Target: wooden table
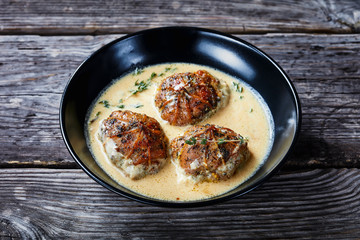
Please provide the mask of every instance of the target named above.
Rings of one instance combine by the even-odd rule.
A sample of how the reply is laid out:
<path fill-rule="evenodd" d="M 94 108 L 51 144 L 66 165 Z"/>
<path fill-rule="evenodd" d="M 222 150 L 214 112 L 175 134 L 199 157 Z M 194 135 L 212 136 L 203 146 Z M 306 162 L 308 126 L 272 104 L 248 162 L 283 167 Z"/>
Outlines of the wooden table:
<path fill-rule="evenodd" d="M 106 1 L 0 0 L 0 239 L 87 239 L 91 238 L 122 239 L 196 239 L 212 237 L 219 239 L 360 239 L 360 234 L 360 4 L 359 0 L 347 1 L 324 0 L 304 1 L 245 1 L 178 1 L 140 0 Z M 79 64 L 91 53 L 103 45 L 125 34 L 144 29 L 169 25 L 205 27 L 233 34 L 259 47 L 275 59 L 286 71 L 294 83 L 301 99 L 303 114 L 302 130 L 296 148 L 279 173 L 261 187 L 246 195 L 218 205 L 187 209 L 175 209 L 150 206 L 126 199 L 107 190 L 90 179 L 75 163 L 67 151 L 60 134 L 58 114 L 61 95 L 68 80 Z"/>

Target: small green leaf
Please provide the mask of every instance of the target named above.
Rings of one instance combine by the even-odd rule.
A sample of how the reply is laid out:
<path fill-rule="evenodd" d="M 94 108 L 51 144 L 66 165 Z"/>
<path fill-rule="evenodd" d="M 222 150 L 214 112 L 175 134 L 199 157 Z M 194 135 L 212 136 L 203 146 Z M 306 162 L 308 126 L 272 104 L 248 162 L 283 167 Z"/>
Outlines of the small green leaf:
<path fill-rule="evenodd" d="M 193 137 L 191 137 L 190 140 L 185 140 L 185 144 L 186 143 L 190 145 L 192 145 L 196 144 L 197 140 Z"/>
<path fill-rule="evenodd" d="M 150 81 L 151 80 L 157 76 L 158 75 L 154 72 L 153 72 L 150 77 Z"/>
<path fill-rule="evenodd" d="M 91 124 L 96 121 L 101 113 L 102 112 L 98 111 L 95 116 L 91 121 L 90 119 L 90 124 Z"/>
<path fill-rule="evenodd" d="M 220 138 L 219 140 L 218 138 L 218 144 L 222 144 L 225 143 L 225 139 Z"/>
<path fill-rule="evenodd" d="M 205 145 L 207 142 L 207 138 L 206 140 L 205 138 L 201 140 L 201 144 Z"/>
<path fill-rule="evenodd" d="M 133 107 L 138 108 L 145 106 L 141 104 L 138 104 Z"/>
<path fill-rule="evenodd" d="M 133 73 L 133 75 L 138 75 L 142 73 L 143 71 L 144 73 L 144 70 L 140 68 L 136 67 L 136 68 Z"/>
<path fill-rule="evenodd" d="M 110 106 L 109 102 L 107 100 L 103 100 L 99 102 L 99 104 L 103 104 L 105 106 L 103 107 L 109 108 Z"/>
<path fill-rule="evenodd" d="M 241 87 L 239 83 L 233 82 L 233 86 L 234 86 L 236 92 L 242 93 L 243 91 L 243 87 Z"/>

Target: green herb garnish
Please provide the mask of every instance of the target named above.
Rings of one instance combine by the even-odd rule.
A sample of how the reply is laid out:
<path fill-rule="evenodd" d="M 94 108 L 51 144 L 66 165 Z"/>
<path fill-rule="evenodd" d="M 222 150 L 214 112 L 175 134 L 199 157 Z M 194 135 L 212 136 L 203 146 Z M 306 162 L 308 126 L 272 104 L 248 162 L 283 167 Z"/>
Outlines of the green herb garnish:
<path fill-rule="evenodd" d="M 190 145 L 195 145 L 197 140 L 193 137 L 188 140 L 185 140 L 185 144 L 186 143 Z"/>
<path fill-rule="evenodd" d="M 242 93 L 243 91 L 243 87 L 239 85 L 241 84 L 234 82 L 233 81 L 233 85 L 234 87 L 236 92 Z"/>
<path fill-rule="evenodd" d="M 103 104 L 105 106 L 103 107 L 109 108 L 110 106 L 109 102 L 107 100 L 103 100 L 99 102 L 99 104 Z"/>
<path fill-rule="evenodd" d="M 132 95 L 134 95 L 145 90 L 147 90 L 150 85 L 153 78 L 157 77 L 157 74 L 154 72 L 153 72 L 150 77 L 146 80 L 145 81 L 143 80 L 139 82 L 139 80 L 138 79 L 135 83 L 135 86 L 138 88 L 130 90 L 130 93 L 131 91 Z"/>
<path fill-rule="evenodd" d="M 161 77 L 165 75 L 165 73 L 170 72 L 168 71 L 173 72 L 178 68 L 174 68 L 166 67 L 163 72 L 159 73 L 158 76 Z"/>
<path fill-rule="evenodd" d="M 145 105 L 139 104 L 137 104 L 133 107 L 138 108 L 143 107 Z"/>
<path fill-rule="evenodd" d="M 133 73 L 132 75 L 135 75 L 133 76 L 138 75 L 144 72 L 144 70 L 140 68 L 136 67 L 136 68 Z"/>
<path fill-rule="evenodd" d="M 122 109 L 126 106 L 122 104 L 123 105 L 118 105 L 117 107 Z"/>
<path fill-rule="evenodd" d="M 137 89 L 133 90 L 130 90 L 130 92 L 134 95 L 147 89 L 150 84 L 150 81 L 142 81 L 138 82 L 138 79 L 135 83 L 135 86 L 137 86 Z"/>
<path fill-rule="evenodd" d="M 219 145 L 223 144 L 227 142 L 240 142 L 242 144 L 248 141 L 248 138 L 245 138 L 245 139 L 242 137 L 238 139 L 227 140 L 222 138 L 220 138 L 216 140 L 209 140 L 205 138 L 204 138 L 200 140 L 200 144 L 206 145 L 209 142 L 215 142 Z M 197 143 L 197 139 L 193 137 L 185 141 L 185 143 L 191 145 L 195 145 Z"/>
<path fill-rule="evenodd" d="M 154 72 L 153 72 L 150 77 L 150 81 L 151 80 L 157 76 L 158 75 Z"/>
<path fill-rule="evenodd" d="M 96 113 L 95 117 L 91 120 L 90 119 L 90 124 L 91 124 L 96 121 L 99 117 L 99 115 L 102 113 L 100 111 Z"/>

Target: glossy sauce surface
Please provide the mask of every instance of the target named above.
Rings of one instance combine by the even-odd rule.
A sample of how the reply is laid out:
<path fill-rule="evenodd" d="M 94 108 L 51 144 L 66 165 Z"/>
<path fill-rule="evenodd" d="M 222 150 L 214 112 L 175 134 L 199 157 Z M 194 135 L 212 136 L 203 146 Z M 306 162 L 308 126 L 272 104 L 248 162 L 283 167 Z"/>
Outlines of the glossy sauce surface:
<path fill-rule="evenodd" d="M 89 111 L 87 120 L 88 144 L 95 159 L 105 172 L 121 185 L 141 194 L 159 199 L 174 201 L 187 201 L 208 198 L 224 193 L 236 187 L 255 173 L 266 157 L 272 145 L 273 137 L 273 129 L 272 118 L 266 105 L 258 94 L 246 84 L 224 73 L 209 67 L 182 63 L 173 63 L 151 66 L 127 75 L 117 80 L 102 92 Z M 193 72 L 204 69 L 217 78 L 227 83 L 230 89 L 229 103 L 224 107 L 220 109 L 213 115 L 198 124 L 210 123 L 229 128 L 249 139 L 248 146 L 252 156 L 249 161 L 239 169 L 231 179 L 214 183 L 207 182 L 196 184 L 190 182 L 178 181 L 174 166 L 169 158 L 164 168 L 154 175 L 149 175 L 139 180 L 132 180 L 124 176 L 109 160 L 103 150 L 103 146 L 97 136 L 100 121 L 109 116 L 112 111 L 124 109 L 146 114 L 158 120 L 169 140 L 184 133 L 189 126 L 172 126 L 162 119 L 154 104 L 154 97 L 156 89 L 164 78 L 175 73 L 188 72 Z M 138 89 L 142 80 L 146 86 L 142 91 Z M 135 94 L 130 93 L 136 91 L 139 91 Z"/>

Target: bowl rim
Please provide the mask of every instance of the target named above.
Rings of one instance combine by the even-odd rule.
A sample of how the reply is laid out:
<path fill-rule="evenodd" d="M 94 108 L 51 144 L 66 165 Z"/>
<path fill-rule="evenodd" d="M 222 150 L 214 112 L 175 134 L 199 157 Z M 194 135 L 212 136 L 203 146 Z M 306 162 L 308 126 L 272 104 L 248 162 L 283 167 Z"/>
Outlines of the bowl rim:
<path fill-rule="evenodd" d="M 164 27 L 152 28 L 135 32 L 130 34 L 125 35 L 109 42 L 92 53 L 87 57 L 82 62 L 71 75 L 67 82 L 63 91 L 60 103 L 59 114 L 60 131 L 64 142 L 70 154 L 74 160 L 86 174 L 99 184 L 109 190 L 117 194 L 132 200 L 139 202 L 156 206 L 177 208 L 207 206 L 211 205 L 229 200 L 243 195 L 259 187 L 276 173 L 282 167 L 286 160 L 293 150 L 299 136 L 301 128 L 302 115 L 300 99 L 294 85 L 291 81 L 290 78 L 277 62 L 274 60 L 267 54 L 252 44 L 238 37 L 212 29 L 184 26 L 168 26 Z M 269 172 L 258 180 L 252 185 L 247 187 L 241 191 L 224 196 L 206 199 L 203 199 L 191 201 L 168 201 L 144 196 L 143 197 L 130 194 L 112 186 L 101 179 L 92 172 L 81 160 L 71 145 L 68 135 L 65 129 L 65 106 L 66 96 L 70 85 L 73 79 L 78 75 L 80 71 L 87 62 L 105 49 L 119 42 L 132 37 L 135 36 L 159 30 L 174 30 L 204 32 L 230 39 L 247 47 L 259 54 L 276 67 L 283 77 L 291 91 L 291 94 L 294 100 L 296 111 L 295 133 L 290 145 L 286 153 Z"/>

